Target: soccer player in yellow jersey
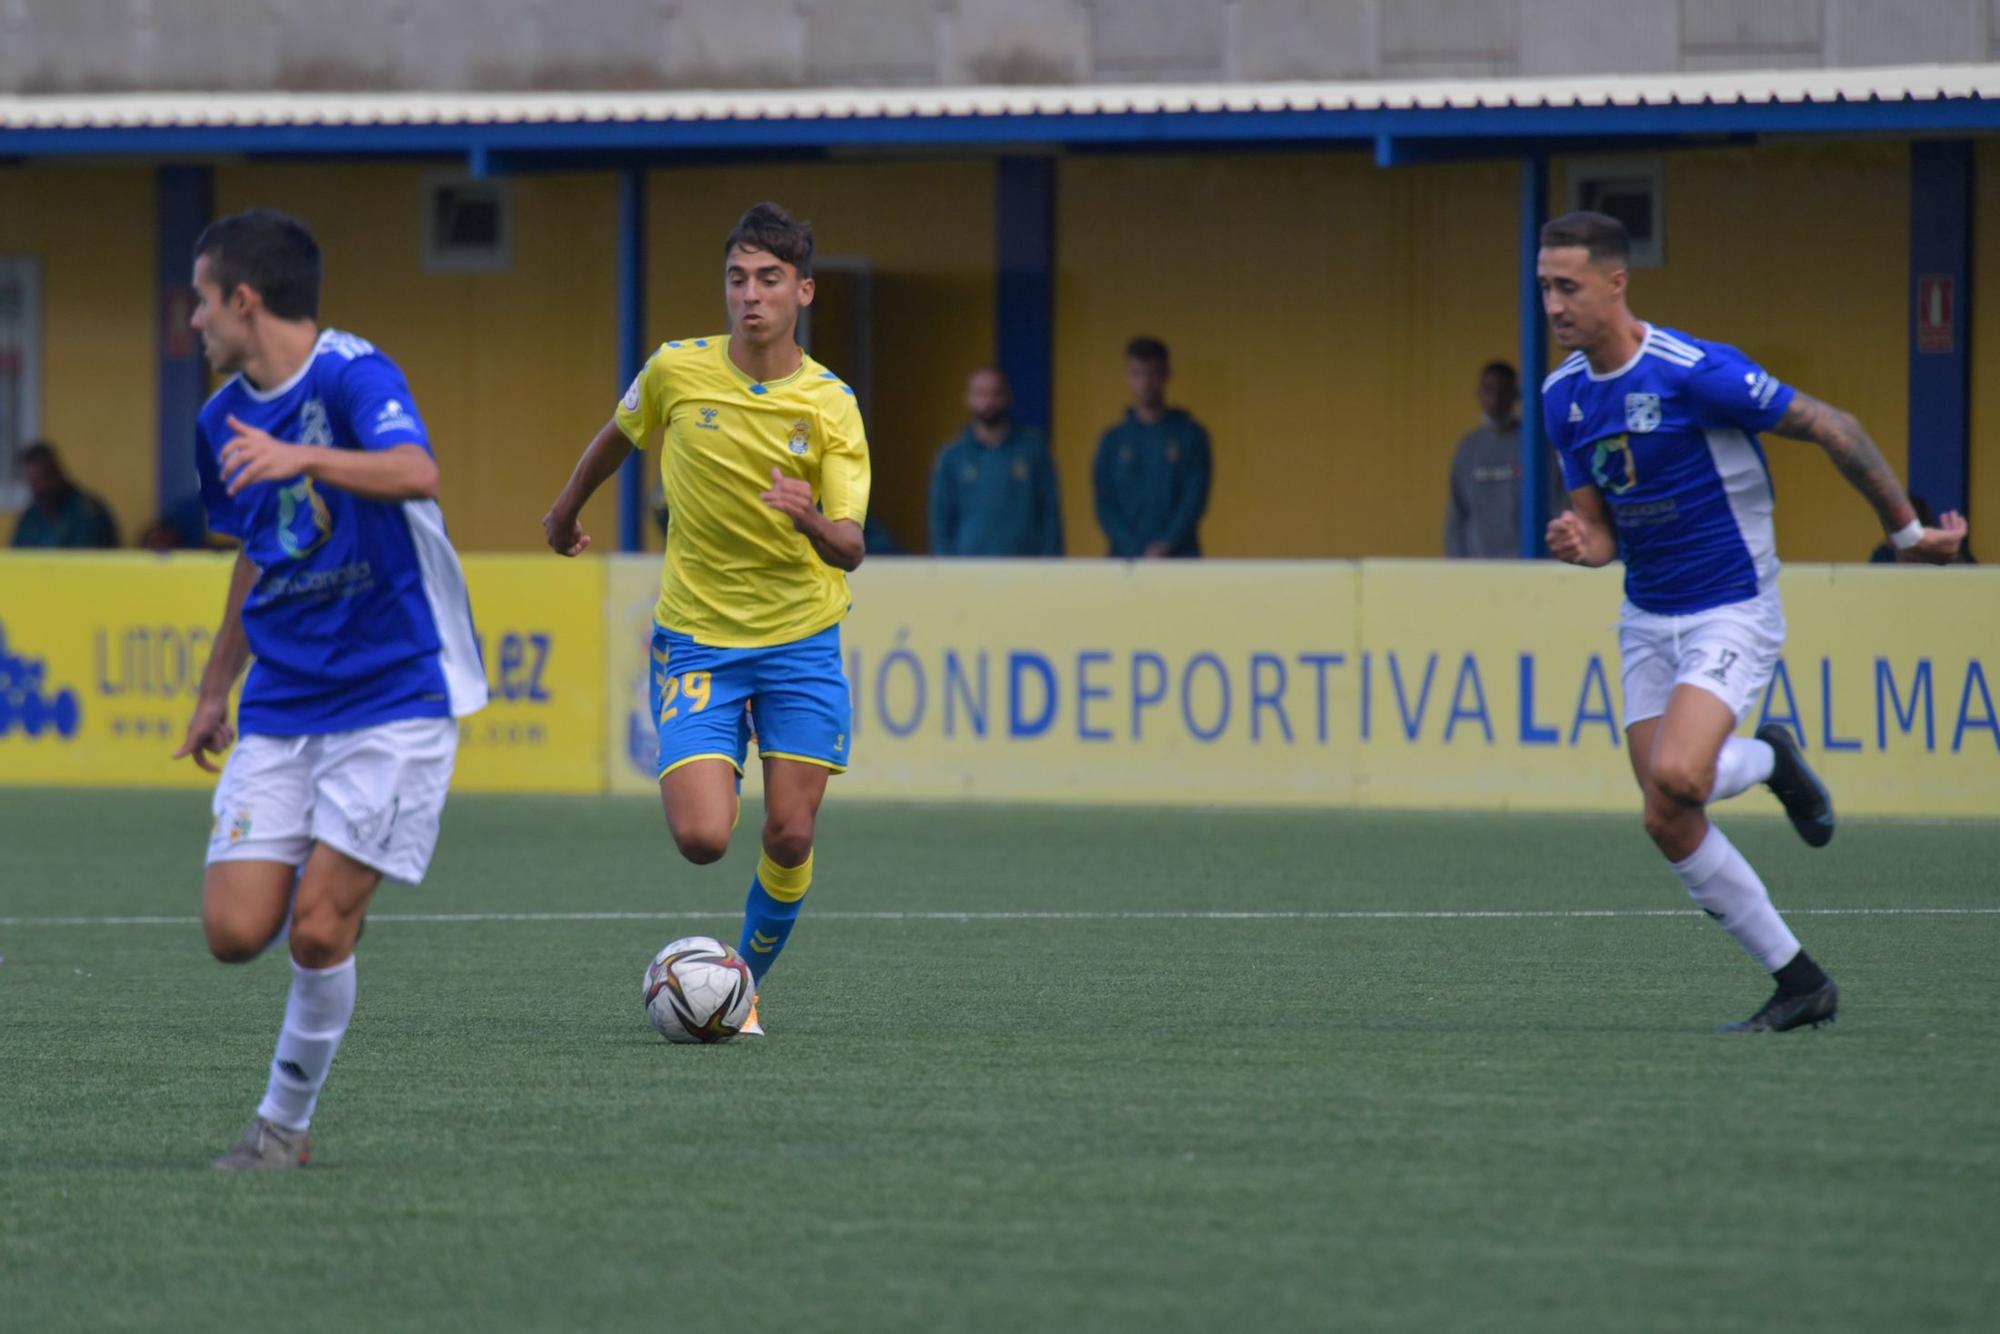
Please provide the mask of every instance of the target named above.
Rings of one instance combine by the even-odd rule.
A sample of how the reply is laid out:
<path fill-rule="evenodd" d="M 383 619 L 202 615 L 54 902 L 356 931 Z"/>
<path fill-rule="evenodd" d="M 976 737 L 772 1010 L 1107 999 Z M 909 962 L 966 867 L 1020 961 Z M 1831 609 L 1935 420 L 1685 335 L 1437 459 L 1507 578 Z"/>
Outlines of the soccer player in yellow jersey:
<path fill-rule="evenodd" d="M 852 389 L 804 353 L 794 338 L 799 310 L 813 300 L 811 229 L 775 204 L 761 203 L 746 212 L 724 244 L 724 273 L 730 335 L 670 341 L 656 349 L 542 521 L 549 545 L 562 556 L 578 556 L 590 543 L 577 518 L 592 493 L 617 472 L 632 448 L 657 447 L 670 520 L 652 650 L 652 703 L 659 736 L 659 780 L 666 819 L 682 856 L 701 865 L 723 857 L 738 816 L 740 781 L 753 723 L 764 773 L 766 810 L 759 867 L 749 892 L 739 949 L 759 983 L 784 946 L 812 877 L 815 821 L 829 775 L 845 770 L 853 730 L 838 627 L 850 604 L 845 574 L 861 564 L 870 472 L 864 429 Z M 746 1033 L 761 1033 L 754 1008 Z"/>

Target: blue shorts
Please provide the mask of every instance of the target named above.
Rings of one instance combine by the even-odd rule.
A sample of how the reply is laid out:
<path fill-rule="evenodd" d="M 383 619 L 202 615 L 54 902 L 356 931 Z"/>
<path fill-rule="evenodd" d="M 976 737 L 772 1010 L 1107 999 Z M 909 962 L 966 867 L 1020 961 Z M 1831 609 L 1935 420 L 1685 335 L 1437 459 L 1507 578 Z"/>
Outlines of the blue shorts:
<path fill-rule="evenodd" d="M 801 641 L 760 648 L 724 648 L 699 645 L 690 636 L 655 626 L 651 649 L 650 700 L 658 735 L 658 777 L 688 762 L 709 757 L 727 760 L 741 775 L 754 725 L 760 756 L 819 764 L 837 773 L 846 770 L 851 732 L 851 701 L 837 624 Z"/>

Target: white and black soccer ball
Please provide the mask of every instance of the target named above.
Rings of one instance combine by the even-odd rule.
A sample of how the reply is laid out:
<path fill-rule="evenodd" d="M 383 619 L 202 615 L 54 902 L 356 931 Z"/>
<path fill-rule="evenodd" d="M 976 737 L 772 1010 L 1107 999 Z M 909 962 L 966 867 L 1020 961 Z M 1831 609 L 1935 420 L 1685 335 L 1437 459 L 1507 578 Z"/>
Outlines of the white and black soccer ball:
<path fill-rule="evenodd" d="M 756 987 L 750 968 L 732 947 L 710 937 L 694 936 L 676 940 L 662 948 L 645 970 L 642 994 L 644 1008 L 654 1027 L 670 1042 L 692 1044 L 722 1043 L 737 1036 L 750 1015 Z"/>

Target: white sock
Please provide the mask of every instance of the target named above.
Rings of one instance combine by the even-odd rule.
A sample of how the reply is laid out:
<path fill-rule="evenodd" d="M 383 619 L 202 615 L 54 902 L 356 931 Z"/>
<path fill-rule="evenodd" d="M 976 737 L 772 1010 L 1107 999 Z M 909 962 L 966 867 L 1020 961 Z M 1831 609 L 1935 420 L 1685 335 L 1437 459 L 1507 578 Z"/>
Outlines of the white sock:
<path fill-rule="evenodd" d="M 1713 917 L 1752 957 L 1772 973 L 1798 955 L 1800 944 L 1774 908 L 1765 887 L 1753 868 L 1718 828 L 1711 824 L 1706 837 L 1691 857 L 1671 865 L 1696 903 Z"/>
<path fill-rule="evenodd" d="M 1768 742 L 1732 736 L 1726 739 L 1718 757 L 1716 779 L 1709 800 L 1714 801 L 1730 798 L 1769 778 L 1774 770 L 1775 754 Z"/>
<path fill-rule="evenodd" d="M 285 1129 L 302 1130 L 309 1125 L 316 1101 L 353 1012 L 356 993 L 355 959 L 350 958 L 328 969 L 309 969 L 293 961 L 293 977 L 283 1024 L 272 1063 L 266 1092 L 256 1114 Z"/>

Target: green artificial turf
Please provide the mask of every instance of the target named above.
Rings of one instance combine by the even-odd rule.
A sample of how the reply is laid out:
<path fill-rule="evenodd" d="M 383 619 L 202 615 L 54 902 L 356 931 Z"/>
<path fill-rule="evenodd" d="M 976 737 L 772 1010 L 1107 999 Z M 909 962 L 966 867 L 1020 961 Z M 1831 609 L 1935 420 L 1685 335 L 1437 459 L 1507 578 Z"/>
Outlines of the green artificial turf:
<path fill-rule="evenodd" d="M 670 1048 L 644 1023 L 639 975 L 661 943 L 698 930 L 730 940 L 755 853 L 753 810 L 723 866 L 682 865 L 649 801 L 454 797 L 428 884 L 383 888 L 360 951 L 360 1004 L 313 1126 L 314 1162 L 298 1173 L 222 1178 L 206 1165 L 245 1125 L 262 1087 L 288 978 L 282 957 L 230 969 L 208 959 L 194 921 L 207 816 L 201 795 L 9 792 L 0 796 L 0 1328 L 25 1331 L 148 1329 L 415 1330 L 1853 1330 L 1992 1329 L 2000 1320 L 2000 1044 L 1992 1020 L 2000 932 L 2000 825 L 1849 823 L 1826 852 L 1808 852 L 1782 822 L 1744 813 L 1726 824 L 1789 910 L 1798 933 L 1844 987 L 1836 1026 L 1782 1037 L 1716 1037 L 1709 1029 L 1757 1008 L 1768 981 L 1685 897 L 1632 818 L 1011 808 L 842 803 L 824 812 L 814 892 L 761 1004 L 769 1039 Z"/>

